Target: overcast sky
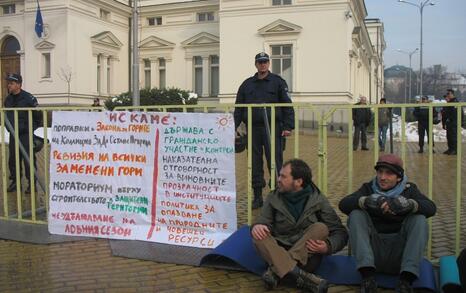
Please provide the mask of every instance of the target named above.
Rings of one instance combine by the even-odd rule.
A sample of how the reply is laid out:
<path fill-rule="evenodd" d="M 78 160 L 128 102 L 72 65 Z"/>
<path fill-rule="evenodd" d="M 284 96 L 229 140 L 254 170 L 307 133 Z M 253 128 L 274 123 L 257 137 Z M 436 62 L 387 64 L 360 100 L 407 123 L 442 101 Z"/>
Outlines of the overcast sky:
<path fill-rule="evenodd" d="M 423 50 L 423 68 L 436 64 L 446 65 L 449 71 L 466 73 L 466 0 L 436 0 L 434 6 L 425 6 L 423 14 L 424 21 L 423 28 L 424 45 Z M 417 7 L 401 3 L 396 0 L 365 0 L 368 18 L 379 18 L 384 23 L 386 47 L 384 58 L 386 68 L 397 64 L 409 66 L 409 59 L 408 55 L 397 52 L 397 49 L 412 51 L 420 46 L 420 13 Z M 419 53 L 415 53 L 412 58 L 412 68 L 419 71 Z M 409 0 L 414 3 L 420 3 L 422 0 Z"/>

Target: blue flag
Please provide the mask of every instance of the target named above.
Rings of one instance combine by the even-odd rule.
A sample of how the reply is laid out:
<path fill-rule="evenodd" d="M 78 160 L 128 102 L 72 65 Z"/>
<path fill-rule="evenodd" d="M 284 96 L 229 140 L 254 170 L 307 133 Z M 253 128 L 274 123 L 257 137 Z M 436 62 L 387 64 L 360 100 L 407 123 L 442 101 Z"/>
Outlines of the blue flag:
<path fill-rule="evenodd" d="M 43 33 L 43 21 L 42 17 L 38 0 L 37 1 L 37 8 L 35 24 L 35 31 L 38 37 L 41 38 Z"/>

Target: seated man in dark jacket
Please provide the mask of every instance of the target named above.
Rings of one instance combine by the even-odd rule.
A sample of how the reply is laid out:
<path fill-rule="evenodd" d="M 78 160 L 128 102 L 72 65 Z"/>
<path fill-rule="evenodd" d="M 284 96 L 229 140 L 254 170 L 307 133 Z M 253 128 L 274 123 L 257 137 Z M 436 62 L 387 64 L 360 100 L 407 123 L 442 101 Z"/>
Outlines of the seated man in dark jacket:
<path fill-rule="evenodd" d="M 340 210 L 349 216 L 348 225 L 351 248 L 356 260 L 358 269 L 362 277 L 361 292 L 377 292 L 377 286 L 375 278 L 375 272 L 399 274 L 400 278 L 397 287 L 398 292 L 412 292 L 412 283 L 419 275 L 419 265 L 422 259 L 428 239 L 428 227 L 426 218 L 433 216 L 437 210 L 435 204 L 419 191 L 416 185 L 410 182 L 404 172 L 402 160 L 394 154 L 381 155 L 375 166 L 378 175 L 371 181 L 362 185 L 360 189 L 342 199 L 339 204 Z"/>
<path fill-rule="evenodd" d="M 346 245 L 348 236 L 346 230 L 342 224 L 340 219 L 326 198 L 312 181 L 312 173 L 308 165 L 303 160 L 293 159 L 283 164 L 278 180 L 278 189 L 269 194 L 258 218 L 252 228 L 251 232 L 254 244 L 262 257 L 270 266 L 262 277 L 268 289 L 274 289 L 284 277 L 306 291 L 319 293 L 327 291 L 327 281 L 307 272 L 315 270 L 319 264 L 322 255 L 335 253 L 340 250 Z"/>

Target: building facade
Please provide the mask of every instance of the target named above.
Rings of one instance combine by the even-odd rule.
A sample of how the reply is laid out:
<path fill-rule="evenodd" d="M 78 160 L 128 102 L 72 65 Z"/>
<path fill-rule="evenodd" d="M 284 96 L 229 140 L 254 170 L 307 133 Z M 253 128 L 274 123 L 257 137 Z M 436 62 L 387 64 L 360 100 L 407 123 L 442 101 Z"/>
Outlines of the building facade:
<path fill-rule="evenodd" d="M 140 1 L 138 34 L 140 87 L 177 87 L 195 92 L 206 101 L 233 102 L 241 81 L 255 73 L 254 55 L 263 50 L 271 56 L 271 70 L 280 75 L 287 81 L 293 101 L 325 104 L 354 103 L 361 94 L 367 96 L 372 103 L 383 97 L 383 51 L 385 47 L 382 22 L 375 19 L 366 19 L 367 13 L 363 0 L 212 0 L 190 1 L 175 0 L 167 1 L 148 0 Z M 39 38 L 34 31 L 37 8 L 37 0 L 0 0 L 0 24 L 1 76 L 11 72 L 20 72 L 23 76 L 25 89 L 36 95 L 41 105 L 90 104 L 94 97 L 110 97 L 129 90 L 131 71 L 131 8 L 128 1 L 104 0 L 39 0 L 44 24 L 44 34 Z M 5 82 L 2 80 L 2 98 L 6 95 Z"/>

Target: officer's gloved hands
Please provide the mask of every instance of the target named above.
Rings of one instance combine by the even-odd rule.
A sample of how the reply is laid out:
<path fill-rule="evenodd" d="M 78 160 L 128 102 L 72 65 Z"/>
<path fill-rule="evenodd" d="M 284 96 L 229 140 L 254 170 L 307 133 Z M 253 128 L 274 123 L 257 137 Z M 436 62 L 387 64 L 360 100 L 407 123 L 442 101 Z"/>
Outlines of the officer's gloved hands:
<path fill-rule="evenodd" d="M 415 208 L 417 204 L 414 200 L 405 198 L 405 197 L 400 195 L 396 197 L 392 198 L 388 201 L 389 208 L 393 215 L 405 215 L 412 212 Z"/>

